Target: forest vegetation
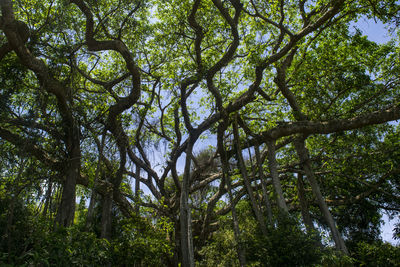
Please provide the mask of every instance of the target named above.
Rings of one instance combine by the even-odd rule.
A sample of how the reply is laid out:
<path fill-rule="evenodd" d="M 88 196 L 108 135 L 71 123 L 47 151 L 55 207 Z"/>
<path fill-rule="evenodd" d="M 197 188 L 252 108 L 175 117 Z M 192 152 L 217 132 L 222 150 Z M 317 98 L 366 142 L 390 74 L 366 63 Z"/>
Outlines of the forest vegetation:
<path fill-rule="evenodd" d="M 400 246 L 381 240 L 382 214 L 398 219 L 400 211 L 400 33 L 400 2 L 392 0 L 180 0 L 0 0 L 0 265 L 5 266 L 383 266 L 400 266 Z M 372 42 L 356 25 L 361 18 L 383 23 L 391 35 L 390 41 L 380 43 Z M 393 230 L 393 240 L 400 240 L 400 223 Z"/>

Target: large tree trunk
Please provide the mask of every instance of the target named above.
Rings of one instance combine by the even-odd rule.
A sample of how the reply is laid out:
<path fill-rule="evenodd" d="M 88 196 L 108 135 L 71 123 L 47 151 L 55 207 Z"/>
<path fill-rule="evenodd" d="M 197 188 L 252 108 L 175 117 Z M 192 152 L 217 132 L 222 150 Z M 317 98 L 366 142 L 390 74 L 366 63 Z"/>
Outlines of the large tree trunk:
<path fill-rule="evenodd" d="M 101 168 L 103 150 L 105 142 L 106 132 L 106 130 L 104 130 L 102 136 L 101 142 L 98 147 L 99 157 L 98 155 L 98 160 L 96 168 L 94 181 L 93 184 L 92 192 L 88 209 L 85 225 L 85 229 L 88 231 L 90 228 L 92 224 L 94 213 L 94 208 L 96 203 L 97 197 L 97 195 L 95 189 L 98 182 Z"/>
<path fill-rule="evenodd" d="M 236 122 L 235 121 L 233 125 L 234 131 L 234 136 L 238 161 L 239 168 L 241 172 L 248 195 L 251 202 L 252 208 L 261 230 L 264 235 L 267 235 L 267 232 L 265 222 L 263 217 L 258 207 L 250 181 L 248 177 L 248 175 L 244 161 L 240 145 L 239 135 L 238 131 L 238 127 Z"/>
<path fill-rule="evenodd" d="M 85 227 L 86 231 L 89 231 L 92 225 L 94 214 L 94 208 L 97 201 L 97 195 L 95 191 L 95 185 L 97 182 L 97 180 L 95 176 L 94 185 L 92 189 L 92 192 L 89 204 L 86 218 Z"/>
<path fill-rule="evenodd" d="M 257 180 L 256 178 L 258 174 L 258 170 L 257 163 L 253 163 L 252 155 L 250 147 L 247 148 L 248 152 L 250 167 L 251 171 L 251 175 L 253 176 L 255 187 L 256 189 L 254 193 L 254 196 L 256 200 L 257 206 L 261 214 L 263 214 L 262 210 L 263 208 L 262 201 L 262 197 L 257 191 L 258 185 Z M 252 182 L 250 178 L 250 180 L 250 185 Z"/>
<path fill-rule="evenodd" d="M 267 154 L 268 160 L 268 164 L 272 178 L 272 181 L 274 189 L 276 193 L 277 200 L 277 204 L 280 211 L 282 211 L 287 214 L 288 212 L 288 208 L 286 204 L 285 198 L 283 197 L 283 193 L 281 184 L 278 172 L 276 157 L 275 140 L 268 140 L 267 143 L 268 150 Z"/>
<path fill-rule="evenodd" d="M 218 147 L 218 151 L 220 155 L 222 168 L 222 178 L 226 183 L 229 200 L 231 207 L 234 235 L 236 243 L 236 249 L 239 259 L 239 263 L 241 267 L 246 266 L 245 250 L 242 245 L 239 224 L 236 209 L 234 203 L 234 197 L 233 197 L 231 181 L 229 174 L 229 164 L 226 153 L 223 140 L 224 132 L 226 128 L 224 125 L 220 124 L 218 127 L 217 142 Z"/>
<path fill-rule="evenodd" d="M 336 246 L 336 248 L 346 254 L 348 254 L 348 251 L 343 239 L 337 227 L 333 217 L 331 214 L 323 196 L 322 195 L 320 188 L 313 171 L 311 165 L 308 152 L 305 146 L 305 139 L 298 139 L 295 141 L 295 145 L 303 170 L 304 170 L 312 188 L 313 193 L 316 197 L 320 210 L 329 226 L 331 230 L 332 236 Z"/>
<path fill-rule="evenodd" d="M 112 187 L 109 187 L 110 190 L 103 196 L 101 224 L 101 236 L 99 237 L 104 238 L 109 240 L 111 239 L 111 235 L 112 215 L 112 203 L 113 197 L 112 199 L 113 194 Z"/>
<path fill-rule="evenodd" d="M 236 248 L 239 260 L 239 263 L 241 267 L 246 266 L 245 248 L 243 246 L 241 241 L 241 237 L 239 223 L 237 212 L 234 203 L 234 199 L 232 191 L 231 179 L 229 175 L 229 170 L 227 170 L 227 172 L 223 171 L 223 178 L 226 182 L 229 199 L 229 203 L 233 206 L 231 208 L 234 233 L 236 244 Z"/>
<path fill-rule="evenodd" d="M 67 150 L 69 155 L 67 165 L 65 181 L 63 186 L 63 190 L 60 204 L 57 213 L 56 219 L 56 223 L 60 226 L 67 227 L 73 224 L 75 212 L 76 198 L 76 182 L 80 175 L 80 156 L 81 158 L 80 145 L 79 130 L 77 125 L 70 133 L 71 140 L 67 140 Z"/>
<path fill-rule="evenodd" d="M 140 197 L 140 173 L 141 169 L 139 165 L 137 164 L 136 163 L 136 168 L 135 172 L 136 176 L 135 183 L 135 210 L 139 215 L 139 211 L 140 205 L 139 206 Z"/>
<path fill-rule="evenodd" d="M 173 260 L 173 266 L 175 267 L 179 267 L 180 265 L 180 260 L 182 257 L 180 256 L 181 252 L 180 236 L 180 225 L 178 221 L 179 220 L 174 220 L 174 243 L 175 241 Z M 174 219 L 176 219 L 175 216 Z"/>
<path fill-rule="evenodd" d="M 273 227 L 273 218 L 271 205 L 268 194 L 263 169 L 263 162 L 261 162 L 261 158 L 260 154 L 259 147 L 257 144 L 255 147 L 256 163 L 258 167 L 258 173 L 261 184 L 263 197 L 264 202 L 267 215 L 267 219 L 269 224 Z"/>
<path fill-rule="evenodd" d="M 313 232 L 314 228 L 313 223 L 310 216 L 309 207 L 307 201 L 305 197 L 305 192 L 304 188 L 303 175 L 300 173 L 298 173 L 297 182 L 298 195 L 302 217 L 308 233 Z"/>
<path fill-rule="evenodd" d="M 44 208 L 42 214 L 42 215 L 45 219 L 47 217 L 47 213 L 49 209 L 49 207 L 51 203 L 51 199 L 52 195 L 51 196 L 52 190 L 53 181 L 52 183 L 52 177 L 50 177 L 48 182 L 48 186 L 46 192 Z"/>
<path fill-rule="evenodd" d="M 56 218 L 56 223 L 61 226 L 67 227 L 71 225 L 74 220 L 75 206 L 76 181 L 79 175 L 79 171 L 71 165 L 76 165 L 72 164 L 68 167 L 71 168 L 67 171 L 66 180 L 63 186 L 63 190 L 60 204 L 58 210 Z"/>
<path fill-rule="evenodd" d="M 202 225 L 202 229 L 200 237 L 201 244 L 205 244 L 205 243 L 210 232 L 209 225 L 211 219 L 215 214 L 214 210 L 216 205 L 223 195 L 224 195 L 226 182 L 224 178 L 225 177 L 222 177 L 218 190 L 210 199 L 207 204 L 207 206 L 204 218 Z"/>
<path fill-rule="evenodd" d="M 186 150 L 186 159 L 181 189 L 180 202 L 180 229 L 182 261 L 182 267 L 194 267 L 194 256 L 192 239 L 191 224 L 191 219 L 190 212 L 191 212 L 188 201 L 189 199 L 190 175 L 191 159 L 193 144 L 189 137 L 189 143 Z"/>

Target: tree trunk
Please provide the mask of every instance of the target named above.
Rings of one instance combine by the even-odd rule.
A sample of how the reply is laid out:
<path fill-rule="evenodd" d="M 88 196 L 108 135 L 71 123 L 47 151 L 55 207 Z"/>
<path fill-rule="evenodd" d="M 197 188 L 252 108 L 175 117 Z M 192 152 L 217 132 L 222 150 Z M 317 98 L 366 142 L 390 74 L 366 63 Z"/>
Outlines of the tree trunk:
<path fill-rule="evenodd" d="M 245 250 L 242 245 L 239 224 L 235 206 L 233 203 L 234 199 L 232 191 L 231 180 L 229 176 L 229 163 L 227 157 L 226 152 L 223 141 L 224 132 L 226 128 L 221 123 L 218 127 L 217 142 L 218 147 L 218 151 L 220 155 L 222 168 L 222 179 L 225 180 L 226 185 L 229 198 L 229 202 L 230 202 L 232 206 L 231 208 L 233 224 L 234 235 L 236 243 L 236 250 L 238 255 L 239 261 L 240 266 L 242 267 L 246 266 Z"/>
<path fill-rule="evenodd" d="M 235 206 L 233 203 L 234 199 L 232 191 L 231 179 L 229 175 L 229 169 L 228 172 L 223 171 L 223 179 L 225 179 L 227 185 L 227 189 L 229 198 L 229 202 L 230 202 L 232 206 L 231 208 L 233 224 L 234 234 L 236 242 L 236 248 L 239 260 L 239 263 L 241 267 L 246 266 L 245 249 L 244 249 L 241 241 L 241 237 L 239 223 L 237 214 Z"/>
<path fill-rule="evenodd" d="M 323 196 L 322 195 L 320 188 L 313 171 L 311 165 L 308 152 L 305 146 L 305 139 L 298 139 L 295 141 L 295 145 L 303 170 L 304 170 L 312 188 L 313 193 L 316 197 L 320 210 L 329 226 L 331 230 L 332 236 L 335 243 L 337 249 L 348 255 L 348 251 L 343 239 L 337 228 L 336 224 L 332 215 L 331 214 Z"/>
<path fill-rule="evenodd" d="M 275 140 L 269 140 L 267 141 L 268 153 L 267 155 L 268 159 L 268 164 L 272 178 L 272 181 L 274 189 L 276 193 L 277 200 L 277 204 L 280 211 L 282 211 L 287 214 L 288 212 L 288 208 L 286 204 L 285 198 L 283 197 L 283 193 L 281 184 L 278 172 L 278 168 L 276 158 Z"/>
<path fill-rule="evenodd" d="M 174 246 L 173 265 L 175 267 L 179 267 L 180 265 L 180 259 L 182 258 L 180 255 L 181 251 L 180 246 L 181 248 L 180 239 L 180 225 L 178 221 L 174 216 L 174 241 L 176 245 Z"/>
<path fill-rule="evenodd" d="M 79 142 L 72 150 L 71 157 L 69 157 L 68 168 L 66 172 L 66 178 L 63 187 L 61 202 L 59 206 L 56 218 L 56 223 L 62 226 L 67 227 L 73 224 L 75 212 L 76 186 L 76 182 L 80 174 L 80 153 Z"/>
<path fill-rule="evenodd" d="M 235 121 L 233 126 L 234 130 L 234 136 L 238 161 L 239 168 L 241 172 L 248 195 L 250 199 L 253 211 L 258 222 L 261 230 L 264 235 L 267 235 L 266 225 L 265 224 L 264 219 L 257 205 L 257 203 L 254 196 L 254 193 L 249 180 L 248 175 L 241 150 L 239 136 L 237 123 Z"/>
<path fill-rule="evenodd" d="M 308 203 L 305 197 L 305 192 L 304 188 L 303 175 L 299 173 L 297 175 L 297 182 L 298 194 L 300 205 L 302 217 L 307 230 L 309 233 L 313 231 L 314 230 L 314 226 L 310 216 Z"/>
<path fill-rule="evenodd" d="M 191 231 L 191 219 L 190 212 L 191 212 L 188 201 L 189 201 L 190 174 L 191 159 L 193 144 L 189 137 L 189 143 L 186 150 L 186 158 L 180 197 L 180 227 L 181 225 L 180 233 L 181 239 L 182 267 L 194 267 L 194 259 L 192 238 Z"/>
<path fill-rule="evenodd" d="M 97 197 L 97 195 L 95 191 L 95 185 L 94 185 L 92 189 L 92 192 L 89 204 L 86 218 L 85 227 L 86 231 L 89 231 L 92 225 L 94 213 L 94 208 L 96 203 Z M 97 183 L 96 177 L 94 183 L 95 184 Z"/>
<path fill-rule="evenodd" d="M 141 169 L 139 165 L 137 163 L 136 165 L 136 172 L 135 189 L 135 209 L 138 214 L 139 214 L 139 207 L 140 195 L 140 171 Z"/>
<path fill-rule="evenodd" d="M 254 194 L 259 212 L 260 211 L 261 214 L 263 214 L 262 209 L 263 209 L 262 204 L 262 198 L 258 192 L 257 189 L 257 183 L 256 179 L 258 172 L 258 168 L 256 167 L 256 163 L 253 164 L 252 154 L 251 152 L 250 145 L 247 150 L 248 150 L 249 160 L 251 171 L 251 173 L 254 178 L 254 183 L 256 187 L 256 192 L 255 190 Z M 252 182 L 250 179 L 250 184 L 252 184 Z"/>
<path fill-rule="evenodd" d="M 210 220 L 214 214 L 214 210 L 217 203 L 224 194 L 226 182 L 224 178 L 225 177 L 222 177 L 218 190 L 210 199 L 207 204 L 207 206 L 204 218 L 202 225 L 202 229 L 200 237 L 201 243 L 204 244 L 210 232 L 208 228 Z"/>
<path fill-rule="evenodd" d="M 106 131 L 104 128 L 100 145 L 98 147 L 99 157 L 98 155 L 98 160 L 96 168 L 91 197 L 89 205 L 86 219 L 85 226 L 87 232 L 90 228 L 93 220 L 94 212 L 94 208 L 96 203 L 97 195 L 95 189 L 98 182 L 99 177 L 101 168 L 101 164 L 103 151 L 105 140 L 106 135 Z"/>
<path fill-rule="evenodd" d="M 42 215 L 45 219 L 47 216 L 47 212 L 49 209 L 49 208 L 51 201 L 52 185 L 53 185 L 52 178 L 53 177 L 50 177 L 48 183 L 48 187 L 47 187 L 45 199 L 45 203 Z"/>
<path fill-rule="evenodd" d="M 56 218 L 56 222 L 61 226 L 68 227 L 73 224 L 75 211 L 75 207 L 76 203 L 75 204 L 76 195 L 75 197 L 76 189 L 76 182 L 79 175 L 79 167 L 74 167 L 78 164 L 71 162 L 67 171 L 66 179 L 64 184 L 62 193 L 61 202 L 59 206 Z M 72 159 L 71 159 L 71 161 L 77 161 Z"/>
<path fill-rule="evenodd" d="M 273 227 L 273 218 L 271 205 L 268 194 L 263 169 L 263 162 L 261 162 L 259 147 L 257 144 L 255 147 L 256 163 L 258 167 L 258 174 L 260 179 L 262 190 L 263 198 L 267 215 L 267 219 L 269 224 Z"/>
<path fill-rule="evenodd" d="M 111 238 L 111 234 L 112 214 L 112 200 L 113 192 L 110 186 L 109 188 L 110 190 L 103 196 L 101 224 L 101 233 L 100 237 L 103 238 L 110 240 Z"/>
<path fill-rule="evenodd" d="M 76 183 L 80 175 L 80 159 L 81 155 L 80 146 L 80 140 L 79 127 L 76 123 L 71 126 L 66 128 L 65 132 L 67 133 L 66 144 L 68 155 L 67 169 L 66 170 L 65 181 L 63 185 L 63 190 L 60 204 L 57 212 L 56 221 L 56 226 L 58 223 L 59 226 L 68 227 L 72 225 L 74 221 L 75 210 L 76 200 Z"/>

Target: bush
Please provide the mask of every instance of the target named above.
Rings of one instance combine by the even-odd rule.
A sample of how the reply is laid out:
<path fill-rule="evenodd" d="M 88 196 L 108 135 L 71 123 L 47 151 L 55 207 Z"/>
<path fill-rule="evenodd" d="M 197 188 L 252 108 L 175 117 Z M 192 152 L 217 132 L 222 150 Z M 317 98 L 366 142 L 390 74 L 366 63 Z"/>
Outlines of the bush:
<path fill-rule="evenodd" d="M 252 240 L 248 240 L 246 243 L 247 260 L 250 264 L 253 263 L 259 266 L 311 266 L 316 264 L 320 261 L 322 254 L 321 246 L 319 246 L 318 236 L 313 234 L 308 234 L 303 231 L 297 221 L 287 216 L 282 216 L 278 218 L 278 227 L 269 227 L 267 235 L 265 236 L 260 233 Z"/>
<path fill-rule="evenodd" d="M 167 220 L 161 221 L 156 226 L 141 218 L 116 220 L 116 229 L 113 240 L 109 241 L 98 238 L 95 233 L 82 231 L 78 225 L 67 228 L 59 228 L 53 232 L 53 222 L 40 216 L 35 215 L 32 208 L 25 206 L 20 201 L 15 203 L 13 221 L 8 234 L 1 233 L 0 242 L 0 266 L 102 266 L 106 265 L 117 266 L 163 266 L 163 258 L 170 255 L 171 248 L 166 237 L 171 226 Z M 6 229 L 9 201 L 0 198 L 0 230 Z"/>
<path fill-rule="evenodd" d="M 24 262 L 28 263 L 31 266 L 98 266 L 106 264 L 111 260 L 111 251 L 109 242 L 104 239 L 98 239 L 93 233 L 81 232 L 75 227 L 60 229 L 55 232 L 46 233 L 42 240 L 36 240 L 33 249 L 23 256 Z"/>
<path fill-rule="evenodd" d="M 125 219 L 120 221 L 118 227 L 120 229 L 119 236 L 112 241 L 112 260 L 113 266 L 131 266 L 135 263 L 139 266 L 163 266 L 163 260 L 165 257 L 170 255 L 172 249 L 166 237 L 170 229 L 169 225 L 164 228 L 165 225 L 153 225 L 141 218 L 134 219 Z"/>
<path fill-rule="evenodd" d="M 213 234 L 213 240 L 214 241 L 210 242 L 199 251 L 199 255 L 202 257 L 202 261 L 197 264 L 200 266 L 205 266 L 203 267 L 212 266 L 218 267 L 231 266 L 239 266 L 239 262 L 237 252 L 235 246 L 234 232 L 228 229 L 223 231 L 219 231 Z"/>
<path fill-rule="evenodd" d="M 324 249 L 320 264 L 319 264 L 315 266 L 328 267 L 338 267 L 336 266 L 345 267 L 350 267 L 354 266 L 354 259 L 333 248 L 327 248 L 325 249 Z"/>
<path fill-rule="evenodd" d="M 352 256 L 354 257 L 357 264 L 361 266 L 383 266 L 381 267 L 390 266 L 400 266 L 400 246 L 394 246 L 388 243 L 378 242 L 379 241 L 369 244 L 365 242 L 359 242 L 357 246 L 355 251 Z"/>
<path fill-rule="evenodd" d="M 243 224 L 247 226 L 242 231 L 241 237 L 246 254 L 246 262 L 248 266 L 314 266 L 321 262 L 322 253 L 323 253 L 316 234 L 308 234 L 304 233 L 297 221 L 291 218 L 283 216 L 278 219 L 278 228 L 268 227 L 268 232 L 266 236 L 261 233 L 252 217 L 248 216 Z M 206 246 L 201 249 L 200 254 L 203 258 L 199 266 L 237 266 L 239 265 L 233 232 L 230 228 L 231 223 L 225 222 L 220 224 L 225 226 L 213 235 L 213 240 Z"/>

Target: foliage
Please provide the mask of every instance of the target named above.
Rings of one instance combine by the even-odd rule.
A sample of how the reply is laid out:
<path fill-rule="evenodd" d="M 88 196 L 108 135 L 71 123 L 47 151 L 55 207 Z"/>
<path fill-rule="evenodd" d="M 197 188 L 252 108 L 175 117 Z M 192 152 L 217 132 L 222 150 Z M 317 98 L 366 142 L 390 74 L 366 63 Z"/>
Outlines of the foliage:
<path fill-rule="evenodd" d="M 277 220 L 277 227 L 268 227 L 268 235 L 265 236 L 260 233 L 256 235 L 254 240 L 246 240 L 247 261 L 251 264 L 255 264 L 255 266 L 311 266 L 316 264 L 320 261 L 322 254 L 322 249 L 320 246 L 317 233 L 307 234 L 302 230 L 298 222 L 292 218 L 284 216 L 279 216 Z"/>
<path fill-rule="evenodd" d="M 355 260 L 349 256 L 341 254 L 336 251 L 332 249 L 325 249 L 324 253 L 322 254 L 321 263 L 314 266 L 332 267 L 339 266 L 347 267 L 351 267 L 355 265 L 354 264 Z"/>
<path fill-rule="evenodd" d="M 29 208 L 17 205 L 14 210 L 14 220 L 8 236 L 3 236 L 0 243 L 1 251 L 0 264 L 5 265 L 16 266 L 98 266 L 110 264 L 114 266 L 128 266 L 134 264 L 141 266 L 159 266 L 163 258 L 169 256 L 171 249 L 165 237 L 168 233 L 168 226 L 162 225 L 156 228 L 144 221 L 126 220 L 119 221 L 120 234 L 114 238 L 112 242 L 97 237 L 94 233 L 82 231 L 79 226 L 67 228 L 59 228 L 55 231 L 52 231 L 53 222 L 34 215 L 33 211 Z M 3 204 L 7 204 L 3 199 L 0 221 L 0 228 L 5 230 L 7 224 L 6 211 Z M 12 238 L 10 243 L 8 237 Z"/>
<path fill-rule="evenodd" d="M 220 267 L 225 266 L 237 266 L 239 265 L 234 237 L 233 231 L 230 229 L 221 230 L 215 233 L 214 232 L 212 239 L 204 246 L 202 248 L 199 252 L 202 258 L 201 262 L 197 262 L 199 266 L 216 266 Z"/>
<path fill-rule="evenodd" d="M 104 265 L 110 262 L 110 245 L 105 239 L 99 239 L 92 233 L 82 232 L 75 228 L 71 228 L 67 229 L 60 229 L 55 232 L 42 232 L 40 236 L 36 236 L 30 241 L 33 242 L 32 249 L 22 256 L 20 261 L 29 264 L 27 265 L 44 266 L 52 266 L 56 265 L 61 266 L 85 266 Z"/>
<path fill-rule="evenodd" d="M 360 266 L 399 266 L 400 260 L 400 246 L 394 246 L 388 243 L 380 242 L 379 241 L 374 243 L 360 242 L 358 243 L 353 255 L 352 256 L 356 259 L 355 263 Z"/>
<path fill-rule="evenodd" d="M 143 220 L 136 220 L 132 219 L 130 220 L 122 220 L 118 226 L 120 233 L 111 243 L 111 248 L 112 252 L 111 259 L 112 264 L 116 266 L 128 266 L 133 264 L 137 264 L 140 266 L 158 266 L 162 265 L 165 259 L 170 256 L 172 248 L 171 248 L 167 239 L 170 229 L 169 223 L 160 225 L 154 226 Z"/>
<path fill-rule="evenodd" d="M 254 219 L 249 212 L 248 202 L 239 204 L 242 223 L 245 227 L 242 232 L 242 244 L 246 253 L 246 261 L 249 266 L 311 266 L 320 262 L 325 252 L 321 246 L 317 232 L 310 234 L 305 233 L 297 220 L 283 215 L 279 215 L 276 222 L 277 226 L 268 226 L 267 236 L 262 234 L 256 224 Z M 236 246 L 233 232 L 229 221 L 229 217 L 221 218 L 221 224 L 224 227 L 214 234 L 211 241 L 199 252 L 204 257 L 202 262 L 199 263 L 203 266 L 238 266 Z"/>
<path fill-rule="evenodd" d="M 268 265 L 321 266 L 382 264 L 386 256 L 398 257 L 396 248 L 379 242 L 383 212 L 394 218 L 400 214 L 400 126 L 400 60 L 399 1 L 341 0 L 272 1 L 252 0 L 171 0 L 167 1 L 121 0 L 1 0 L 0 5 L 0 237 L 1 260 L 6 264 L 27 265 L 105 265 L 194 266 L 194 260 L 205 266 Z M 386 24 L 392 35 L 384 42 L 373 42 L 359 28 L 365 19 Z M 318 233 L 327 230 L 327 243 L 319 244 Z M 342 253 L 332 251 L 331 240 Z M 393 236 L 400 238 L 398 223 Z"/>

